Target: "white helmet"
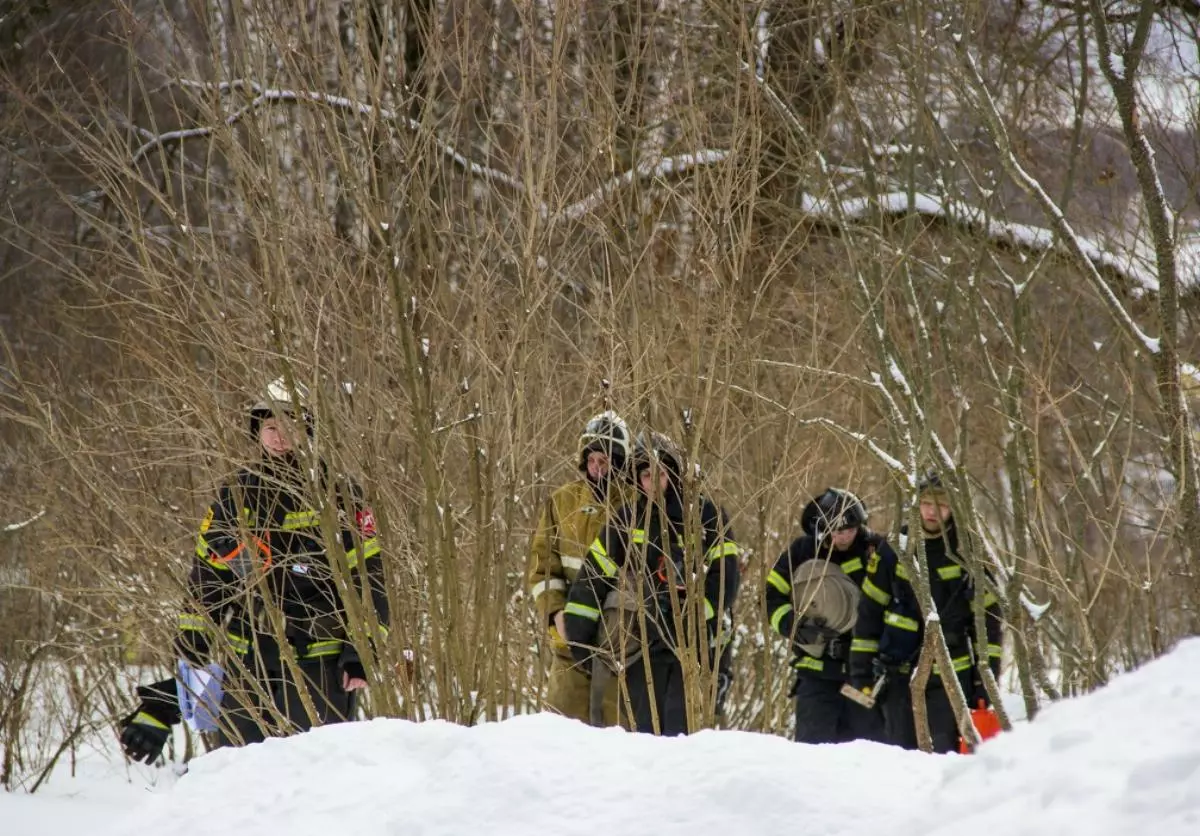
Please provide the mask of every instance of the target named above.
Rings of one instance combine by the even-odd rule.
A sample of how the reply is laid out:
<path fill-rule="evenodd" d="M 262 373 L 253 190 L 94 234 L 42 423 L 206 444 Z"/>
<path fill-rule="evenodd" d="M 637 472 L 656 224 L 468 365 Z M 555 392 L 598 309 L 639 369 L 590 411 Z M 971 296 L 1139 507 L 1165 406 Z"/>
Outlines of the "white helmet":
<path fill-rule="evenodd" d="M 313 418 L 309 403 L 309 393 L 306 387 L 297 381 L 294 390 L 288 386 L 285 378 L 281 377 L 272 381 L 267 385 L 264 398 L 256 402 L 249 410 L 249 430 L 252 438 L 257 442 L 262 421 L 282 414 L 290 416 L 294 420 L 303 421 L 310 437 L 313 431 Z"/>
<path fill-rule="evenodd" d="M 612 471 L 624 471 L 630 459 L 630 434 L 626 421 L 613 411 L 609 410 L 589 418 L 579 440 L 580 470 L 586 470 L 588 453 L 593 452 L 601 452 L 608 456 Z"/>

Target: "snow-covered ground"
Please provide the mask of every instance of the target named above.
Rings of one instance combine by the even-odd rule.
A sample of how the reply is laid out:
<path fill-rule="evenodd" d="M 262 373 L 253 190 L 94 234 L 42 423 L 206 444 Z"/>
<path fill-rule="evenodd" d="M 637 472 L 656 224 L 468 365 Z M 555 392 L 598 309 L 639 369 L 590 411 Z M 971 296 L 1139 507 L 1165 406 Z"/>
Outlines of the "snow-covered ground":
<path fill-rule="evenodd" d="M 187 775 L 108 761 L 97 752 L 80 760 L 78 778 L 57 773 L 36 795 L 0 794 L 0 832 L 14 834 L 126 836 L 139 833 L 217 834 L 235 836 L 502 834 L 622 835 L 803 833 L 811 836 L 986 833 L 991 836 L 1076 833 L 1099 836 L 1200 834 L 1200 639 L 1191 639 L 1171 654 L 1119 679 L 1098 693 L 1052 706 L 1031 723 L 985 744 L 975 756 L 933 756 L 865 743 L 812 748 L 763 734 L 712 731 L 674 740 L 592 728 L 544 714 L 473 727 L 385 720 L 332 727 L 243 749 L 216 751 L 193 760 Z"/>

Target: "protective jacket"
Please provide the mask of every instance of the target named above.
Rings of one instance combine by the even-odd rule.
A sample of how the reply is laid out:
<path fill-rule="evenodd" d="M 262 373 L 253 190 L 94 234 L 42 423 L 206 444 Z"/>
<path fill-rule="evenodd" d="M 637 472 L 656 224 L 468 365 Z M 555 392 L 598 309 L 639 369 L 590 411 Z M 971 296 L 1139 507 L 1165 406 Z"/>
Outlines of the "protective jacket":
<path fill-rule="evenodd" d="M 797 572 L 811 561 L 827 561 L 838 566 L 857 588 L 861 586 L 866 576 L 866 566 L 880 552 L 894 556 L 884 537 L 862 527 L 850 548 L 841 552 L 834 550 L 828 536 L 821 541 L 808 534 L 796 538 L 778 558 L 767 578 L 766 591 L 766 607 L 772 629 L 791 643 L 795 654 L 792 665 L 800 675 L 843 680 L 847 677 L 847 654 L 852 636 L 851 630 L 830 630 L 825 624 L 814 622 L 811 612 L 797 619 L 796 597 L 805 597 L 806 589 L 802 583 L 793 583 Z M 823 639 L 825 647 L 821 653 L 813 654 L 801 646 L 819 644 Z"/>
<path fill-rule="evenodd" d="M 647 634 L 638 641 L 644 646 L 674 649 L 679 645 L 671 599 L 673 585 L 685 624 L 697 606 L 686 599 L 686 575 L 700 567 L 704 574 L 702 607 L 709 637 L 716 635 L 718 610 L 732 608 L 739 588 L 739 551 L 725 513 L 705 496 L 699 499 L 700 542 L 690 546 L 685 540 L 685 513 L 677 493 L 672 492 L 665 501 L 653 502 L 643 495 L 635 506 L 622 507 L 592 544 L 579 575 L 571 585 L 566 610 L 566 630 L 576 661 L 586 664 L 596 640 L 603 605 L 608 593 L 623 584 L 641 593 L 645 607 Z"/>
<path fill-rule="evenodd" d="M 381 552 L 372 511 L 363 501 L 358 485 L 341 477 L 331 486 L 322 464 L 318 481 L 322 497 L 331 489 L 335 504 L 329 514 L 334 530 L 327 548 L 318 507 L 304 496 L 309 492 L 294 458 L 265 460 L 258 468 L 241 470 L 220 491 L 201 522 L 188 587 L 192 598 L 179 617 L 179 650 L 197 663 L 222 652 L 244 657 L 254 646 L 258 661 L 268 669 L 279 670 L 277 635 L 280 630 L 300 661 L 329 660 L 361 676 L 361 663 L 353 641 L 356 635 L 372 642 L 385 638 L 390 617 Z M 355 596 L 364 623 L 351 630 L 338 575 L 345 581 L 345 594 Z"/>
<path fill-rule="evenodd" d="M 923 643 L 924 622 L 908 573 L 893 550 L 879 550 L 867 564 L 850 656 L 851 677 L 858 683 L 873 679 L 873 662 L 877 656 L 885 665 L 907 673 L 917 660 Z M 992 593 L 979 589 L 964 567 L 958 548 L 958 533 L 951 520 L 944 536 L 925 538 L 926 565 L 932 593 L 956 673 L 965 678 L 974 667 L 975 607 L 984 606 L 987 635 L 987 661 L 998 676 L 1001 655 L 1002 623 L 998 601 Z M 935 664 L 930 682 L 935 685 L 941 673 Z"/>
<path fill-rule="evenodd" d="M 612 513 L 624 503 L 625 495 L 617 479 L 608 480 L 606 491 L 600 491 L 584 477 L 560 486 L 545 502 L 531 546 L 528 574 L 529 593 L 543 625 L 550 631 L 555 652 L 568 660 L 571 655 L 562 637 L 557 636 L 553 628 L 553 615 L 566 607 L 568 591 L 581 570 L 589 547 L 596 540 Z"/>

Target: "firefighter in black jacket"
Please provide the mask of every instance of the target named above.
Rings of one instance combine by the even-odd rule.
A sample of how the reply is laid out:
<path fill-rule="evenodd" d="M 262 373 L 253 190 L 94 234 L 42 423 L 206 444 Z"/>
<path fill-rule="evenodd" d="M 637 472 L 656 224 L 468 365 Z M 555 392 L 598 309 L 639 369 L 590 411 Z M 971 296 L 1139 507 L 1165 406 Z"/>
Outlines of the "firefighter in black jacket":
<path fill-rule="evenodd" d="M 911 674 L 918 660 L 924 636 L 924 622 L 909 576 L 895 555 L 878 552 L 868 564 L 851 650 L 851 684 L 868 692 L 881 675 L 886 677 L 879 695 L 888 742 L 909 749 L 917 748 L 910 684 Z M 959 535 L 950 508 L 948 495 L 936 473 L 929 473 L 921 482 L 918 490 L 927 569 L 933 597 L 956 673 L 971 708 L 988 699 L 977 665 L 986 662 L 998 677 L 1002 636 L 1001 614 L 995 596 L 976 585 L 964 568 L 958 551 Z M 959 731 L 940 671 L 935 664 L 926 691 L 927 712 L 934 752 L 952 752 L 958 747 Z M 975 607 L 984 606 L 987 641 L 987 660 L 975 660 Z"/>
<path fill-rule="evenodd" d="M 706 497 L 698 497 L 702 541 L 697 550 L 685 544 L 685 501 L 682 495 L 681 454 L 667 437 L 654 433 L 638 437 L 631 471 L 640 492 L 637 504 L 620 509 L 595 541 L 570 592 L 565 610 L 567 637 L 579 666 L 588 669 L 608 593 L 633 591 L 643 611 L 630 624 L 636 634 L 624 671 L 632 718 L 622 718 L 634 731 L 672 736 L 689 732 L 681 661 L 689 642 L 677 634 L 677 614 L 693 647 L 707 648 L 714 677 L 721 664 L 717 650 L 720 613 L 731 610 L 739 587 L 738 549 L 724 511 Z M 703 572 L 703 602 L 688 601 L 686 578 L 695 576 Z M 704 613 L 704 629 L 694 631 L 695 614 Z M 646 630 L 640 633 L 643 613 Z"/>
<path fill-rule="evenodd" d="M 292 440 L 312 433 L 312 416 L 304 402 L 296 403 L 282 380 L 268 386 L 268 398 L 249 409 L 249 434 L 261 444 L 263 457 L 256 467 L 242 469 L 223 487 L 200 524 L 189 582 L 189 606 L 179 615 L 177 653 L 198 666 L 213 660 L 226 672 L 217 735 L 219 745 L 238 745 L 352 717 L 355 691 L 366 686 L 366 673 L 353 640 L 374 648 L 386 638 L 389 611 L 375 522 L 356 485 L 344 478 L 331 485 L 323 462 L 315 462 L 315 478 L 307 478 Z M 142 703 L 123 723 L 121 742 L 130 758 L 151 762 L 157 758 L 180 715 L 174 679 L 137 688 Z M 322 536 L 321 506 L 330 494 L 336 499 L 330 515 L 339 529 L 329 551 Z M 362 619 L 357 630 L 349 625 L 351 617 Z M 304 706 L 309 701 L 315 717 Z"/>
<path fill-rule="evenodd" d="M 865 708 L 839 693 L 848 678 L 847 661 L 865 566 L 875 553 L 892 551 L 884 538 L 866 528 L 868 514 L 864 503 L 850 491 L 830 487 L 806 505 L 801 516 L 802 534 L 779 557 L 766 580 L 766 608 L 772 629 L 788 640 L 796 653 L 791 665 L 797 672 L 791 695 L 795 698 L 795 741 L 809 743 L 835 743 L 859 739 L 882 740 L 882 719 L 878 711 Z"/>

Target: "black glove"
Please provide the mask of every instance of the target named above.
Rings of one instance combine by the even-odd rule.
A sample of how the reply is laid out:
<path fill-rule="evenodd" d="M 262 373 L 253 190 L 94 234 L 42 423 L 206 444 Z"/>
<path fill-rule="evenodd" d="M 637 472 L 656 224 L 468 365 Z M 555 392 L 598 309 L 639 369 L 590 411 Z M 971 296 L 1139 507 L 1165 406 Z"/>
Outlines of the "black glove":
<path fill-rule="evenodd" d="M 834 661 L 845 661 L 848 656 L 848 643 L 843 636 L 838 635 L 829 639 L 826 645 L 824 654 L 825 658 Z"/>
<path fill-rule="evenodd" d="M 794 643 L 797 648 L 804 644 L 814 644 L 823 640 L 827 641 L 839 635 L 837 631 L 827 626 L 827 622 L 821 617 L 801 619 L 795 632 Z"/>
<path fill-rule="evenodd" d="M 902 667 L 902 665 L 889 658 L 880 656 L 876 656 L 872 661 L 872 673 L 875 678 L 886 675 L 890 677 L 899 673 Z"/>
<path fill-rule="evenodd" d="M 174 694 L 174 679 L 148 686 L 139 686 L 136 691 L 141 700 L 137 710 L 123 719 L 120 740 L 122 748 L 129 758 L 149 764 L 158 758 L 171 734 L 171 726 L 180 721 L 180 710 Z"/>

